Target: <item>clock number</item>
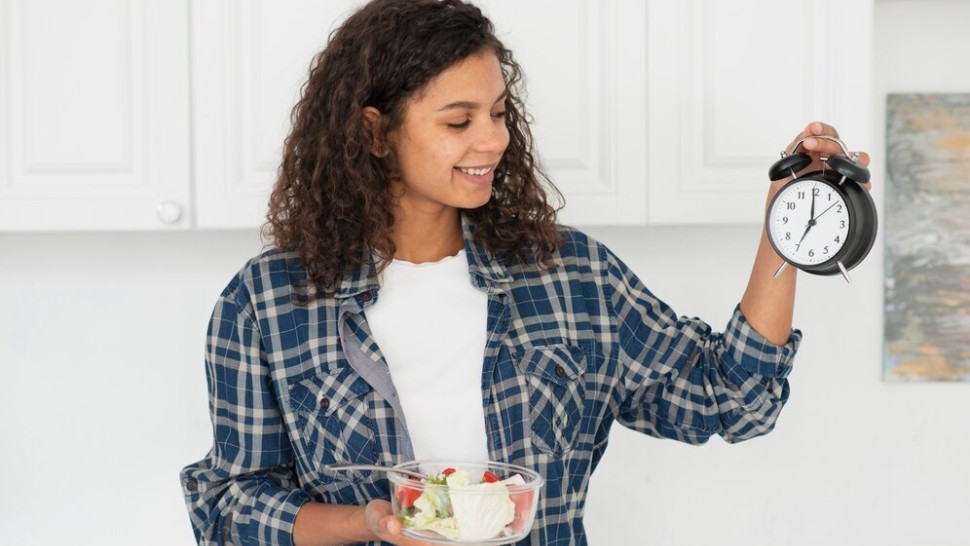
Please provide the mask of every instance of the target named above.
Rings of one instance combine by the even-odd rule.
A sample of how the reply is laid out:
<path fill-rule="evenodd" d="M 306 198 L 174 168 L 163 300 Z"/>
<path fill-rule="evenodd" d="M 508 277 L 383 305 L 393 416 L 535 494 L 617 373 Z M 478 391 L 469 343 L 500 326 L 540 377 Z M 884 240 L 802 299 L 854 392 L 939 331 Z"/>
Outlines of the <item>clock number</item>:
<path fill-rule="evenodd" d="M 797 199 L 802 200 L 804 200 L 806 196 L 805 192 L 803 191 L 798 191 L 797 194 Z"/>
<path fill-rule="evenodd" d="M 812 250 L 809 250 L 808 255 L 809 257 L 813 257 L 815 256 L 815 252 L 814 249 L 810 249 Z"/>
<path fill-rule="evenodd" d="M 840 227 L 841 229 L 845 229 L 846 225 L 846 221 L 845 220 L 841 220 L 840 223 Z"/>
<path fill-rule="evenodd" d="M 843 205 L 839 204 L 837 207 L 836 211 L 837 213 L 841 213 L 843 210 Z"/>
<path fill-rule="evenodd" d="M 782 219 L 782 223 L 785 224 L 787 224 L 789 222 L 789 218 L 786 216 L 785 215 Z"/>
<path fill-rule="evenodd" d="M 786 240 L 791 240 L 791 232 L 786 232 L 785 237 Z"/>
<path fill-rule="evenodd" d="M 794 202 L 791 202 L 787 203 L 787 209 L 790 210 L 794 210 L 796 209 L 796 205 Z"/>
<path fill-rule="evenodd" d="M 820 195 L 820 188 L 813 188 L 813 196 L 817 197 L 818 196 Z"/>
<path fill-rule="evenodd" d="M 823 254 L 828 255 L 829 253 L 829 248 L 828 246 L 824 246 L 823 249 Z"/>
<path fill-rule="evenodd" d="M 835 243 L 840 243 L 841 241 L 841 236 L 839 235 L 837 235 L 834 240 Z"/>

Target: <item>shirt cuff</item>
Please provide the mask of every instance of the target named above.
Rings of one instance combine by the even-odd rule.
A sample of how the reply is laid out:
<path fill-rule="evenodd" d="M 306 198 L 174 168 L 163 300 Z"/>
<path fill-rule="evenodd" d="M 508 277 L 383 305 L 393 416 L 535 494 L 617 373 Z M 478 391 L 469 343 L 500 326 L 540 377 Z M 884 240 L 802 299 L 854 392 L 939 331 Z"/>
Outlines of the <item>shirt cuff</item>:
<path fill-rule="evenodd" d="M 254 512 L 261 515 L 257 517 L 251 517 L 249 524 L 256 527 L 250 529 L 247 535 L 255 540 L 253 544 L 272 546 L 293 546 L 293 530 L 296 517 L 303 505 L 312 500 L 309 494 L 303 490 L 285 491 L 269 485 L 266 490 L 258 492 Z"/>
<path fill-rule="evenodd" d="M 725 342 L 729 354 L 733 360 L 750 373 L 772 378 L 784 378 L 790 373 L 794 356 L 797 351 L 802 335 L 801 330 L 793 329 L 785 345 L 777 345 L 769 341 L 752 327 L 741 311 L 739 303 L 724 332 Z"/>

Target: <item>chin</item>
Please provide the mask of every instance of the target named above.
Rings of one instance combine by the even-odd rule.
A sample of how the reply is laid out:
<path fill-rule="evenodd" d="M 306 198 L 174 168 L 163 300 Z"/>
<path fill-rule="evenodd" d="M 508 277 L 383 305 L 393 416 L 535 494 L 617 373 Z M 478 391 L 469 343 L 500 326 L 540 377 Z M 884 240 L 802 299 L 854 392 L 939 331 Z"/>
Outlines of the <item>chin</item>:
<path fill-rule="evenodd" d="M 480 208 L 486 205 L 490 200 L 490 198 L 487 199 L 474 201 L 475 202 L 470 202 L 465 206 L 460 208 L 467 209 L 475 209 Z"/>
<path fill-rule="evenodd" d="M 457 204 L 457 208 L 464 209 L 474 209 L 479 208 L 487 204 L 491 199 L 491 191 L 488 195 L 480 196 L 470 196 L 465 199 L 463 199 Z"/>

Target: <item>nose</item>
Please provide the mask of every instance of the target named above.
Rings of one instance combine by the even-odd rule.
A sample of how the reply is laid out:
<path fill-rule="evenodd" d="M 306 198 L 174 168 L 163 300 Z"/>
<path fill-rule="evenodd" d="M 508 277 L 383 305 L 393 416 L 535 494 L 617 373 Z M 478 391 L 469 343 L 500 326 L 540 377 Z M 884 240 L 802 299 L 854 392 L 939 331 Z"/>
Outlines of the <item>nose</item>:
<path fill-rule="evenodd" d="M 491 123 L 485 124 L 477 136 L 475 144 L 475 150 L 480 152 L 499 153 L 504 152 L 508 145 L 510 137 L 504 118 L 496 118 L 491 120 Z"/>

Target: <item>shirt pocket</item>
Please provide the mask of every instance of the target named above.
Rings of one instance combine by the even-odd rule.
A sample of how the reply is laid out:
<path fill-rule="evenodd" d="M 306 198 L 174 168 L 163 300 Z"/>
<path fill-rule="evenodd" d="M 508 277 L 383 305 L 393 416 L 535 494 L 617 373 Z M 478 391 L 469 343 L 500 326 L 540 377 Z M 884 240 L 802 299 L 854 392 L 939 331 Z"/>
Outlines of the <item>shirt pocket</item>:
<path fill-rule="evenodd" d="M 289 390 L 289 402 L 295 415 L 300 444 L 309 465 L 308 472 L 318 475 L 320 482 L 325 484 L 337 481 L 350 481 L 359 482 L 369 479 L 370 471 L 348 471 L 332 472 L 321 469 L 325 465 L 350 463 L 375 464 L 378 458 L 375 424 L 370 409 L 370 396 L 372 389 L 369 384 L 349 368 L 337 368 L 324 375 L 313 376 L 292 385 Z"/>
<path fill-rule="evenodd" d="M 518 363 L 527 383 L 533 441 L 541 451 L 560 457 L 573 450 L 579 432 L 584 411 L 586 356 L 579 347 L 567 345 L 550 345 L 530 348 L 524 352 Z"/>

